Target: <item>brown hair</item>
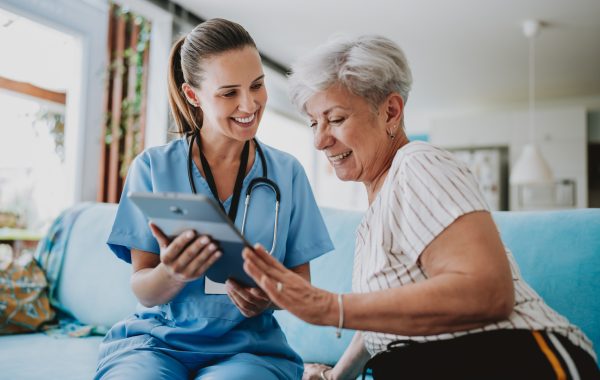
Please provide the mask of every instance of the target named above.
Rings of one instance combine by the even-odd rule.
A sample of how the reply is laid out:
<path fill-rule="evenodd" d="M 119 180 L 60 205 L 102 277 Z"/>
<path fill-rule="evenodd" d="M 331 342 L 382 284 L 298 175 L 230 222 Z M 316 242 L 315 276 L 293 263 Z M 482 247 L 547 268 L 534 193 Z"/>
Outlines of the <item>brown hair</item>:
<path fill-rule="evenodd" d="M 239 49 L 249 46 L 256 48 L 255 42 L 246 30 L 239 24 L 224 19 L 214 18 L 197 25 L 189 34 L 180 38 L 173 46 L 170 54 L 168 79 L 169 101 L 171 111 L 179 133 L 187 135 L 202 128 L 202 110 L 189 104 L 182 90 L 182 84 L 186 82 L 195 89 L 199 89 L 202 81 L 204 72 L 202 65 L 204 60 L 217 54 L 232 50 Z"/>

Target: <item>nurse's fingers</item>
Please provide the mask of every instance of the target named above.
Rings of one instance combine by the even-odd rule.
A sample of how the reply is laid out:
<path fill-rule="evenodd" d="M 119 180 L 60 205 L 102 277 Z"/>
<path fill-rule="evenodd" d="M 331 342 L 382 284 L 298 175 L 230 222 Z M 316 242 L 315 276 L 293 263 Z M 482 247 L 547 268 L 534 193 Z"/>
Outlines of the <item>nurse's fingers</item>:
<path fill-rule="evenodd" d="M 206 272 L 222 255 L 221 251 L 215 246 L 211 247 L 212 243 L 207 247 L 194 258 L 187 266 L 184 273 L 191 278 L 196 278 L 200 276 Z"/>
<path fill-rule="evenodd" d="M 189 244 L 185 248 L 176 258 L 171 265 L 175 272 L 182 272 L 187 266 L 190 262 L 205 250 L 215 251 L 219 248 L 216 243 L 212 241 L 207 235 L 202 235 L 197 237 Z"/>
<path fill-rule="evenodd" d="M 243 316 L 248 317 L 250 317 L 250 312 L 244 309 L 243 306 L 239 305 L 236 299 L 229 294 L 228 295 L 229 297 L 233 303 L 239 310 Z"/>
<path fill-rule="evenodd" d="M 161 248 L 165 248 L 169 245 L 169 240 L 167 236 L 163 233 L 161 229 L 153 223 L 149 221 L 149 226 L 153 235 L 154 235 Z"/>
<path fill-rule="evenodd" d="M 185 247 L 189 244 L 195 239 L 196 235 L 195 231 L 189 230 L 184 232 L 179 235 L 169 243 L 166 248 L 161 248 L 161 260 L 164 264 L 169 265 L 176 259 Z"/>
<path fill-rule="evenodd" d="M 258 306 L 244 301 L 238 294 L 234 292 L 228 291 L 228 296 L 244 316 L 248 317 L 252 317 L 260 313 L 261 311 Z"/>
<path fill-rule="evenodd" d="M 228 279 L 226 282 L 227 289 L 237 294 L 241 298 L 245 301 L 252 304 L 263 305 L 271 301 L 266 294 L 261 290 L 257 288 L 246 288 L 242 286 L 232 279 Z"/>

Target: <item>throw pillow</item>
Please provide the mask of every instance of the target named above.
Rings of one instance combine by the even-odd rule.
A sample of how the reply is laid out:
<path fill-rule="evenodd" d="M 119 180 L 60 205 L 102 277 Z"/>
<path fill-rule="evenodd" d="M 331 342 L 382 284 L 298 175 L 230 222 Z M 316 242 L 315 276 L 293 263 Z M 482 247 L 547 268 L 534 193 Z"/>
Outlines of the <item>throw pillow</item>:
<path fill-rule="evenodd" d="M 10 245 L 0 243 L 0 334 L 7 334 L 36 331 L 46 322 L 51 321 L 54 317 L 54 312 L 51 308 L 47 293 L 47 282 L 43 271 L 37 264 L 32 255 L 26 251 L 16 257 Z"/>

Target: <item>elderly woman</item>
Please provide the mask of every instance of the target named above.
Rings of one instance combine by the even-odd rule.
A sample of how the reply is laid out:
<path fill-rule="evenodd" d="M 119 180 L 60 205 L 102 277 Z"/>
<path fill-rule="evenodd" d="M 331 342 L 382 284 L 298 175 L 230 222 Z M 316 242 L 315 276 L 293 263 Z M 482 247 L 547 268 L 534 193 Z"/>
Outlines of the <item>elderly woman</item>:
<path fill-rule="evenodd" d="M 554 311 L 524 282 L 510 253 L 503 244 L 475 178 L 465 165 L 448 152 L 423 142 L 409 142 L 404 130 L 404 111 L 412 80 L 405 56 L 396 44 L 383 37 L 368 36 L 346 41 L 332 41 L 314 52 L 296 65 L 291 76 L 293 102 L 309 116 L 316 149 L 324 152 L 340 180 L 363 182 L 370 205 L 357 231 L 352 293 L 341 295 L 316 288 L 300 276 L 282 266 L 259 246 L 244 251 L 245 269 L 276 304 L 309 323 L 358 330 L 346 351 L 335 367 L 307 364 L 304 377 L 308 379 L 343 379 L 356 377 L 366 363 L 376 379 L 420 378 L 503 379 L 597 378 L 598 370 L 591 342 L 580 330 Z"/>

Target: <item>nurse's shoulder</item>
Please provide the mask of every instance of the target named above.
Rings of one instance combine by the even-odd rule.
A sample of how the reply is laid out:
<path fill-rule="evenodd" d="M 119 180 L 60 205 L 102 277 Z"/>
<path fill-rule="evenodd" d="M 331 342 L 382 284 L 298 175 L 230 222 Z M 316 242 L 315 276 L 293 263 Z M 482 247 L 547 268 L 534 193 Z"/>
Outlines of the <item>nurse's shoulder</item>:
<path fill-rule="evenodd" d="M 183 138 L 177 138 L 165 144 L 146 148 L 133 159 L 132 166 L 141 167 L 147 170 L 151 173 L 157 169 L 163 170 L 174 167 L 177 167 L 183 163 L 185 166 L 187 155 L 187 144 Z"/>
<path fill-rule="evenodd" d="M 145 148 L 144 151 L 137 156 L 150 164 L 163 164 L 166 162 L 176 162 L 187 159 L 187 144 L 183 138 L 178 138 L 162 145 Z"/>

